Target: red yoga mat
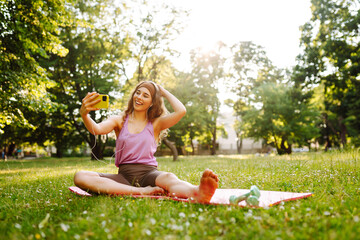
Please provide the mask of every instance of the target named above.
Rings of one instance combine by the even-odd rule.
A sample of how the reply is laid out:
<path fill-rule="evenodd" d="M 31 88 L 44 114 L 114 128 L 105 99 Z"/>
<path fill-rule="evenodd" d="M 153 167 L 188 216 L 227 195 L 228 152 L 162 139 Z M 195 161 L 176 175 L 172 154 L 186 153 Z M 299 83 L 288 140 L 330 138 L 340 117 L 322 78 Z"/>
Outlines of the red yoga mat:
<path fill-rule="evenodd" d="M 312 196 L 312 193 L 300 193 L 292 192 L 270 191 L 265 191 L 261 190 L 260 193 L 261 195 L 259 199 L 260 203 L 259 202 L 259 207 L 268 207 L 279 204 L 282 202 L 289 201 L 306 198 Z M 209 204 L 214 205 L 230 205 L 229 199 L 231 195 L 239 196 L 249 192 L 249 189 L 217 189 Z M 146 198 L 161 199 L 165 199 L 179 201 L 187 202 L 190 200 L 180 198 L 164 196 L 163 195 L 159 196 L 155 195 L 156 196 L 150 195 L 131 195 L 131 197 L 138 198 Z M 84 196 L 91 196 L 93 195 L 75 186 L 70 186 L 69 190 L 79 195 Z M 246 202 L 243 201 L 238 204 L 240 206 L 246 206 Z"/>

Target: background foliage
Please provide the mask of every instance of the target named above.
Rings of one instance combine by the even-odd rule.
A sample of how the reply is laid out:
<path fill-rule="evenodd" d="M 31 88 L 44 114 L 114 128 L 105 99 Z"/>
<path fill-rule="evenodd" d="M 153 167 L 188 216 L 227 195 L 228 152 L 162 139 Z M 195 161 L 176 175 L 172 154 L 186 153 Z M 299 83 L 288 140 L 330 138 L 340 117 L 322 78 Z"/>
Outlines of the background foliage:
<path fill-rule="evenodd" d="M 209 148 L 209 154 L 216 154 L 217 138 L 225 131 L 219 120 L 221 103 L 218 97 L 220 83 L 226 82 L 237 96 L 227 102 L 234 110 L 237 121 L 234 126 L 238 139 L 238 148 L 240 152 L 242 139 L 248 137 L 260 140 L 276 148 L 279 154 L 291 153 L 294 146 L 323 146 L 326 150 L 333 147 L 359 146 L 360 116 L 358 95 L 360 91 L 359 36 L 360 11 L 356 0 L 312 0 L 312 18 L 302 26 L 300 43 L 303 48 L 297 59 L 299 63 L 291 69 L 280 69 L 273 65 L 262 47 L 252 42 L 240 42 L 229 47 L 220 42 L 215 49 L 205 52 L 200 49 L 194 49 L 190 57 L 191 69 L 184 71 L 177 70 L 170 61 L 178 54 L 169 45 L 183 29 L 187 12 L 176 8 L 165 2 L 160 6 L 147 1 L 127 0 L 119 4 L 113 0 L 41 1 L 4 0 L 0 5 L 0 147 L 9 154 L 25 145 L 56 146 L 58 158 L 68 150 L 83 148 L 85 144 L 93 148 L 93 157 L 101 159 L 106 148 L 114 145 L 113 141 L 109 141 L 109 136 L 94 136 L 85 130 L 78 113 L 82 98 L 89 92 L 96 91 L 110 95 L 112 104 L 110 112 L 101 111 L 91 114 L 96 121 L 104 120 L 110 114 L 116 114 L 124 108 L 131 90 L 140 81 L 146 79 L 161 84 L 175 94 L 185 105 L 188 111 L 186 117 L 171 129 L 168 140 L 173 142 L 180 154 L 194 151 L 194 142 Z"/>

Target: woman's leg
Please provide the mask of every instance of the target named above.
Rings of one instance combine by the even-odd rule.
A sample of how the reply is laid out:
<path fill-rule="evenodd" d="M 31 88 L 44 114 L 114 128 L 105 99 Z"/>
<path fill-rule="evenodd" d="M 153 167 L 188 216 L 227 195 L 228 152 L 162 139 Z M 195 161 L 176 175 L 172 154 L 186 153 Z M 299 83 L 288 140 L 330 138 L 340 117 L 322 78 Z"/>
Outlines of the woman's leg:
<path fill-rule="evenodd" d="M 170 195 L 183 198 L 190 198 L 191 201 L 202 203 L 209 203 L 215 191 L 218 187 L 218 181 L 219 181 L 218 177 L 212 170 L 206 169 L 203 173 L 200 181 L 200 185 L 196 186 L 184 181 L 180 180 L 172 173 L 164 173 L 158 176 L 155 181 L 156 185 L 168 191 Z"/>
<path fill-rule="evenodd" d="M 78 171 L 74 177 L 74 181 L 75 185 L 85 190 L 89 190 L 93 192 L 104 194 L 116 194 L 133 195 L 137 195 L 139 194 L 144 195 L 161 194 L 165 193 L 163 189 L 159 187 L 134 187 L 130 185 L 123 184 L 106 177 L 101 177 L 98 172 L 82 171 Z"/>

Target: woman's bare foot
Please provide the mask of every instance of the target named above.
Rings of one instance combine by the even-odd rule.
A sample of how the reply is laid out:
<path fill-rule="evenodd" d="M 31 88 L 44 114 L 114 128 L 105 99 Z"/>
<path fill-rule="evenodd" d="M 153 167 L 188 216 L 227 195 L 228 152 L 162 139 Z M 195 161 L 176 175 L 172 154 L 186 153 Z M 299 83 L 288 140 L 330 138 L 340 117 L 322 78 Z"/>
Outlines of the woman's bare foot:
<path fill-rule="evenodd" d="M 197 190 L 194 196 L 194 198 L 195 202 L 202 203 L 209 203 L 216 190 L 218 187 L 218 183 L 219 179 L 217 175 L 211 170 L 210 169 L 206 169 L 203 173 L 202 177 L 200 181 L 200 184 L 197 188 Z"/>
<path fill-rule="evenodd" d="M 148 187 L 143 187 L 141 191 L 141 195 L 160 195 L 165 193 L 164 189 L 156 186 L 157 187 L 146 186 Z"/>

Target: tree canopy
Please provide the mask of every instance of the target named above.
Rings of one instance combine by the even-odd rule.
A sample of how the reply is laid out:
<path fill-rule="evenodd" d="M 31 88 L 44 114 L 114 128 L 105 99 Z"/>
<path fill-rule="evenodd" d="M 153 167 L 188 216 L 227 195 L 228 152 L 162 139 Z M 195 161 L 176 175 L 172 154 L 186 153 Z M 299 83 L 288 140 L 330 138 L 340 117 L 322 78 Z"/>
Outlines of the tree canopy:
<path fill-rule="evenodd" d="M 294 83 L 288 71 L 276 68 L 267 57 L 265 52 L 262 47 L 250 42 L 241 42 L 233 46 L 233 64 L 232 77 L 236 77 L 237 84 L 233 87 L 233 91 L 237 94 L 238 98 L 233 104 L 235 112 L 239 116 L 238 121 L 243 122 L 235 125 L 240 128 L 236 132 L 242 132 L 242 135 L 260 140 L 265 140 L 265 144 L 273 144 L 279 154 L 292 153 L 292 144 L 305 145 L 310 145 L 311 141 L 317 137 L 318 133 L 316 126 L 317 121 L 317 111 L 310 103 L 310 95 L 305 92 Z"/>
<path fill-rule="evenodd" d="M 0 134 L 3 134 L 3 130 L 6 125 L 11 125 L 20 127 L 25 126 L 33 127 L 32 125 L 24 115 L 24 109 L 30 109 L 34 111 L 51 111 L 55 106 L 50 100 L 45 87 L 55 84 L 49 78 L 46 70 L 40 66 L 38 58 L 49 58 L 49 54 L 54 54 L 64 57 L 69 51 L 63 46 L 59 36 L 59 28 L 70 24 L 71 20 L 65 6 L 67 2 L 62 0 L 58 1 L 51 0 L 47 1 L 39 0 L 34 1 L 16 0 L 6 0 L 0 2 L 0 52 L 1 56 L 0 61 Z"/>
<path fill-rule="evenodd" d="M 0 140 L 1 146 L 27 143 L 41 145 L 56 145 L 59 158 L 65 150 L 87 143 L 92 149 L 94 158 L 102 159 L 105 148 L 113 148 L 114 140 L 108 141 L 108 136 L 94 136 L 85 129 L 78 114 L 82 98 L 89 92 L 95 91 L 110 95 L 111 111 L 99 111 L 90 113 L 94 121 L 100 121 L 124 109 L 131 91 L 137 83 L 143 80 L 150 80 L 162 85 L 176 95 L 187 107 L 187 115 L 172 128 L 165 142 L 172 141 L 181 154 L 184 148 L 195 153 L 194 141 L 209 148 L 209 153 L 216 154 L 218 134 L 224 130 L 219 122 L 221 103 L 219 99 L 219 83 L 227 82 L 237 98 L 226 101 L 233 107 L 237 121 L 234 125 L 238 138 L 238 148 L 244 136 L 260 140 L 275 147 L 279 154 L 291 153 L 293 146 L 309 146 L 313 143 L 324 144 L 326 149 L 333 146 L 360 145 L 360 101 L 357 96 L 360 91 L 360 42 L 359 34 L 360 14 L 357 0 L 311 0 L 312 18 L 302 26 L 300 43 L 303 51 L 297 58 L 297 65 L 290 69 L 281 69 L 275 66 L 268 57 L 263 47 L 250 41 L 227 46 L 221 42 L 212 50 L 206 52 L 199 48 L 192 50 L 189 61 L 191 65 L 190 70 L 184 71 L 174 68 L 172 60 L 178 53 L 171 48 L 171 43 L 184 28 L 184 18 L 188 13 L 173 6 L 165 1 L 161 5 L 143 0 L 118 2 L 114 0 L 44 1 L 5 0 L 0 3 Z"/>
<path fill-rule="evenodd" d="M 324 102 L 325 108 L 323 113 L 324 121 L 323 127 L 327 129 L 322 132 L 324 132 L 328 147 L 341 143 L 344 147 L 350 140 L 354 145 L 359 145 L 360 121 L 360 102 L 357 95 L 360 91 L 360 56 L 360 46 L 359 31 L 360 17 L 359 2 L 355 0 L 336 1 L 312 0 L 312 16 L 311 20 L 302 26 L 302 31 L 301 44 L 304 49 L 304 53 L 297 58 L 299 62 L 295 71 L 297 76 L 296 81 L 300 84 L 308 86 L 322 84 L 323 88 Z"/>

